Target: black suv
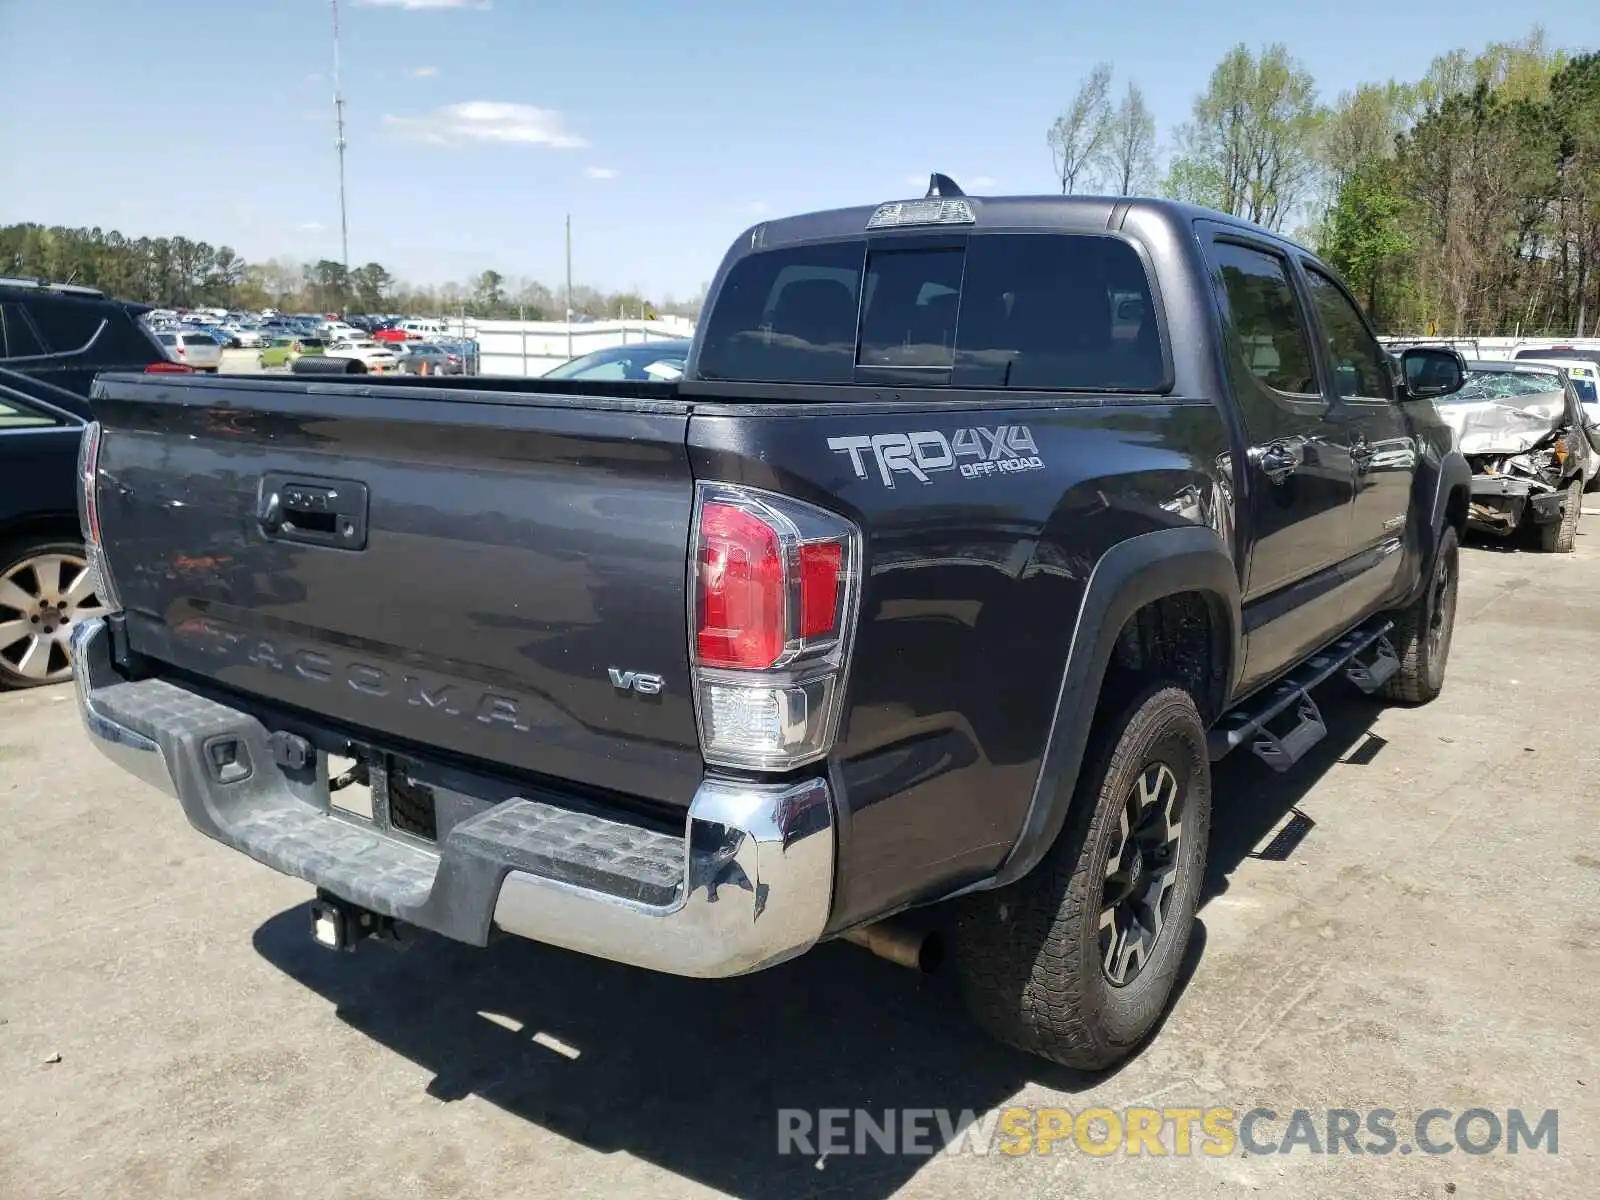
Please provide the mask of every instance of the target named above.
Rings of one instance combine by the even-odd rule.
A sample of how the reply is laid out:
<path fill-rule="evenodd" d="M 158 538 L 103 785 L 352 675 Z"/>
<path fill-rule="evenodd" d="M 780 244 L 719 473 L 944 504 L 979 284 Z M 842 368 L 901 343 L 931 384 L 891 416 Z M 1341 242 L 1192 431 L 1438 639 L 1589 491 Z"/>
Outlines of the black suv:
<path fill-rule="evenodd" d="M 51 385 L 50 402 L 86 418 L 89 414 L 87 399 L 94 377 L 102 371 L 184 370 L 179 364 L 172 363 L 138 318 L 148 307 L 114 300 L 94 288 L 0 277 L 0 370 L 24 374 Z"/>

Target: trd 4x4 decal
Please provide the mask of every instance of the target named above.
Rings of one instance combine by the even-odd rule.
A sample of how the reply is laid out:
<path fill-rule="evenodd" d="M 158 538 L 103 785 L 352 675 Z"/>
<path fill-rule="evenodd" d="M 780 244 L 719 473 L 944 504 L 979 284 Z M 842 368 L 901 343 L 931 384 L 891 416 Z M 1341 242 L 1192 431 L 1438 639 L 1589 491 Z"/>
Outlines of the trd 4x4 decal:
<path fill-rule="evenodd" d="M 907 474 L 926 485 L 934 474 L 958 470 L 963 478 L 976 478 L 999 473 L 1014 473 L 1044 468 L 1036 444 L 1027 425 L 1002 425 L 994 427 L 976 427 L 957 429 L 949 436 L 938 430 L 834 437 L 828 438 L 828 447 L 835 452 L 848 454 L 858 479 L 869 478 L 869 466 L 874 463 L 884 486 L 894 488 L 896 474 Z"/>

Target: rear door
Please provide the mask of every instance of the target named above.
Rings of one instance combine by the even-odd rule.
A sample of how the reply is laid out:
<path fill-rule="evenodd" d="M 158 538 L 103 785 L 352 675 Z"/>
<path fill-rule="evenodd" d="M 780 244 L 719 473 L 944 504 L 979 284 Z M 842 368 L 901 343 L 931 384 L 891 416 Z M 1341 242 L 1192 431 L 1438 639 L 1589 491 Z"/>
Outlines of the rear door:
<path fill-rule="evenodd" d="M 1398 405 L 1397 383 L 1386 355 L 1370 331 L 1358 307 L 1338 282 L 1311 261 L 1301 261 L 1320 337 L 1333 401 L 1329 418 L 1347 429 L 1356 488 L 1350 516 L 1349 562 L 1344 572 L 1350 577 L 1348 621 L 1354 622 L 1382 605 L 1395 591 L 1404 559 L 1402 548 L 1417 462 L 1417 443 Z"/>
<path fill-rule="evenodd" d="M 1310 652 L 1340 624 L 1344 598 L 1339 568 L 1349 552 L 1349 524 L 1354 485 L 1349 426 L 1331 418 L 1306 305 L 1290 259 L 1273 244 L 1241 236 L 1231 227 L 1200 223 L 1224 329 L 1229 366 L 1248 444 L 1243 480 L 1252 535 L 1244 614 L 1247 638 L 1246 687 Z"/>

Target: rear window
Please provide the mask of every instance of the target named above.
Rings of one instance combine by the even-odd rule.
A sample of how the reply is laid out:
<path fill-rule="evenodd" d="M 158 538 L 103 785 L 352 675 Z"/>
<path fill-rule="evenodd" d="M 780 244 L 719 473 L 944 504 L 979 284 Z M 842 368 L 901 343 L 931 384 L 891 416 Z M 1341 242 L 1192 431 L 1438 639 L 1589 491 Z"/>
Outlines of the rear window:
<path fill-rule="evenodd" d="M 967 238 L 901 237 L 810 245 L 755 253 L 734 264 L 710 314 L 698 369 L 703 378 L 753 382 L 901 384 L 1054 390 L 1152 390 L 1163 384 L 1165 370 L 1148 281 L 1136 251 L 1117 237 L 1073 234 L 978 234 Z"/>
<path fill-rule="evenodd" d="M 218 344 L 211 335 L 199 333 L 187 333 L 183 335 L 183 343 L 188 346 L 210 346 L 214 347 Z"/>

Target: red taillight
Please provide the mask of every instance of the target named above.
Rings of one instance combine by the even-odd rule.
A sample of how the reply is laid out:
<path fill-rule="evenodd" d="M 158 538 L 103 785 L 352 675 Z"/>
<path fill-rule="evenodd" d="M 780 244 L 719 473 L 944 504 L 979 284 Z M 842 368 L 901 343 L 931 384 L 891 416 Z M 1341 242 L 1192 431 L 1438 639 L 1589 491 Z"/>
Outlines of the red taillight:
<path fill-rule="evenodd" d="M 152 373 L 156 374 L 165 373 L 194 373 L 193 368 L 185 364 L 166 361 L 152 363 L 146 366 L 144 373 Z"/>
<path fill-rule="evenodd" d="M 799 549 L 800 599 L 799 634 L 806 638 L 820 637 L 834 632 L 841 588 L 844 551 L 842 540 L 801 545 Z"/>
<path fill-rule="evenodd" d="M 772 666 L 780 657 L 786 641 L 784 560 L 779 534 L 759 518 L 739 508 L 719 503 L 706 503 L 702 509 L 699 544 L 697 650 L 701 665 L 723 668 L 754 669 Z"/>
<path fill-rule="evenodd" d="M 832 746 L 842 710 L 844 670 L 848 660 L 858 600 L 862 547 L 859 529 L 840 515 L 786 497 L 731 484 L 703 483 L 698 486 L 697 522 L 693 533 L 691 646 L 696 710 L 703 757 L 708 764 L 760 771 L 790 770 L 825 756 Z"/>

